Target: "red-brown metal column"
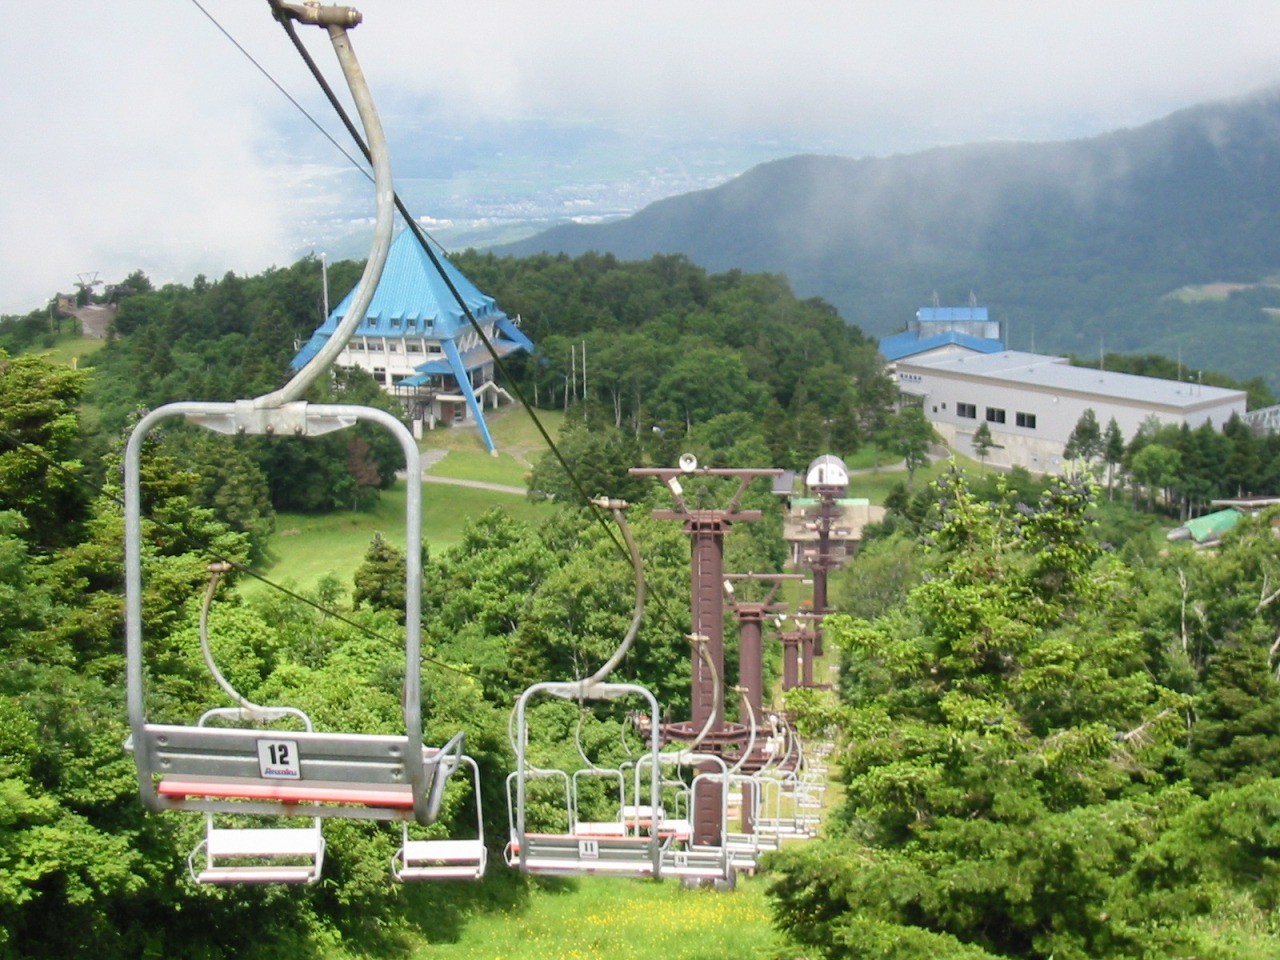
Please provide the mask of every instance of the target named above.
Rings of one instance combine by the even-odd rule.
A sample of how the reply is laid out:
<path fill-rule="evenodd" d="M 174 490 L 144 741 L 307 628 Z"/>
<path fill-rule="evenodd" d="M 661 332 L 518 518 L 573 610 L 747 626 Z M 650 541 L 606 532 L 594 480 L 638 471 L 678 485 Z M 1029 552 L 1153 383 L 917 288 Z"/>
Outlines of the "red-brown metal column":
<path fill-rule="evenodd" d="M 780 633 L 783 644 L 783 666 L 782 689 L 786 691 L 793 689 L 799 685 L 799 650 L 801 634 L 798 630 Z"/>
<path fill-rule="evenodd" d="M 716 712 L 717 686 L 723 691 L 724 670 L 723 601 L 723 538 L 730 524 L 718 518 L 694 518 L 686 522 L 684 530 L 692 536 L 691 551 L 692 580 L 691 618 L 693 633 L 705 639 L 707 658 L 713 666 L 712 670 L 700 655 L 693 658 L 691 698 L 693 727 L 700 729 L 716 711 L 712 729 L 721 726 L 724 718 L 723 701 Z"/>
<path fill-rule="evenodd" d="M 739 685 L 745 689 L 745 697 L 758 724 L 762 715 L 763 705 L 762 687 L 763 683 L 763 622 L 765 609 L 763 604 L 738 604 L 734 607 L 739 629 Z"/>
<path fill-rule="evenodd" d="M 783 580 L 800 580 L 800 574 L 748 574 L 726 574 L 725 581 L 726 590 L 732 592 L 731 581 L 756 581 L 768 584 L 767 596 L 761 601 L 738 600 L 730 604 L 738 623 L 739 661 L 739 686 L 751 718 L 759 729 L 764 717 L 763 674 L 763 626 L 766 616 L 786 610 L 786 604 L 773 602 Z M 741 830 L 746 833 L 754 832 L 755 826 L 753 814 L 757 792 L 754 782 L 749 781 L 742 784 Z M 757 731 L 756 750 L 759 756 L 764 756 L 763 747 Z M 756 769 L 753 757 L 748 766 L 749 771 Z"/>
<path fill-rule="evenodd" d="M 817 524 L 818 542 L 817 556 L 811 566 L 813 577 L 813 613 L 821 617 L 827 613 L 827 582 L 828 572 L 833 566 L 830 550 L 830 533 L 834 518 L 834 504 L 832 496 L 825 494 L 821 497 Z M 814 624 L 813 656 L 823 655 L 823 643 L 821 619 Z"/>
<path fill-rule="evenodd" d="M 673 494 L 676 510 L 655 510 L 654 518 L 683 520 L 685 532 L 691 536 L 691 614 L 695 642 L 703 644 L 710 667 L 695 648 L 692 660 L 691 700 L 692 724 L 678 735 L 689 743 L 710 720 L 709 741 L 698 749 L 705 753 L 724 749 L 723 737 L 716 743 L 713 734 L 724 731 L 723 703 L 724 665 L 723 628 L 723 538 L 735 521 L 758 521 L 762 515 L 758 510 L 740 510 L 740 502 L 750 482 L 758 477 L 775 476 L 782 472 L 776 469 L 699 468 L 692 456 L 684 455 L 679 468 L 632 468 L 631 474 L 659 477 Z M 724 784 L 701 785 L 692 804 L 692 840 L 695 844 L 720 845 Z M 684 502 L 680 478 L 694 476 L 733 477 L 738 485 L 726 508 L 691 510 Z M 699 771 L 711 773 L 719 769 L 718 765 L 707 763 Z M 719 694 L 722 708 L 716 711 L 715 700 Z"/>
<path fill-rule="evenodd" d="M 816 629 L 811 628 L 801 631 L 799 638 L 800 648 L 801 673 L 801 684 L 808 689 L 814 686 L 814 679 L 813 670 L 815 657 L 816 637 Z"/>

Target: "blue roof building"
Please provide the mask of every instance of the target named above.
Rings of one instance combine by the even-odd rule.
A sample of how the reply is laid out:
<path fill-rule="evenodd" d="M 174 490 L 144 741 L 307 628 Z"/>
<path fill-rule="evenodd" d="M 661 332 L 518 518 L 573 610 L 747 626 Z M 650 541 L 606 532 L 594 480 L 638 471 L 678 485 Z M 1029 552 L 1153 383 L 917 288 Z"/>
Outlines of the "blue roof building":
<path fill-rule="evenodd" d="M 387 391 L 403 398 L 418 436 L 424 424 L 475 422 L 490 452 L 495 448 L 484 418 L 484 409 L 510 397 L 494 380 L 494 359 L 468 320 L 452 292 L 410 230 L 404 230 L 392 243 L 381 279 L 365 316 L 335 363 L 369 371 Z M 490 296 L 481 292 L 437 250 L 437 258 L 499 358 L 534 346 Z M 352 289 L 291 361 L 294 369 L 300 369 L 335 332 L 355 297 Z"/>
<path fill-rule="evenodd" d="M 965 307 L 926 307 L 918 310 L 915 320 L 909 323 L 907 330 L 882 339 L 879 345 L 880 352 L 890 364 L 906 358 L 917 358 L 958 352 L 995 353 L 1005 350 L 997 321 L 990 320 L 987 307 L 969 306 Z"/>

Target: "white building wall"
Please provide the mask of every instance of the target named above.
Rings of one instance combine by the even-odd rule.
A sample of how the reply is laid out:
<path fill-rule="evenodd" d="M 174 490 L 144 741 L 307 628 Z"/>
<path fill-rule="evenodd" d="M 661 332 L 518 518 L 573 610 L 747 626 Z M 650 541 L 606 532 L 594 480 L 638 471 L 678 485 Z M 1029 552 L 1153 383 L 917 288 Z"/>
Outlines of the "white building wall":
<path fill-rule="evenodd" d="M 1177 392 L 1185 391 L 1185 404 L 1174 406 L 1055 388 L 935 370 L 900 360 L 897 377 L 902 391 L 922 397 L 924 413 L 945 441 L 962 452 L 976 457 L 971 438 L 985 421 L 997 446 L 988 453 L 987 462 L 1005 466 L 1020 465 L 1036 472 L 1053 472 L 1061 466 L 1063 449 L 1074 427 L 1087 409 L 1092 409 L 1103 432 L 1114 417 L 1127 443 L 1147 418 L 1153 415 L 1163 423 L 1177 425 L 1185 423 L 1193 429 L 1208 421 L 1217 430 L 1235 413 L 1245 414 L 1245 399 L 1243 393 L 1197 401 L 1196 395 L 1204 392 L 1197 384 L 1179 384 Z"/>

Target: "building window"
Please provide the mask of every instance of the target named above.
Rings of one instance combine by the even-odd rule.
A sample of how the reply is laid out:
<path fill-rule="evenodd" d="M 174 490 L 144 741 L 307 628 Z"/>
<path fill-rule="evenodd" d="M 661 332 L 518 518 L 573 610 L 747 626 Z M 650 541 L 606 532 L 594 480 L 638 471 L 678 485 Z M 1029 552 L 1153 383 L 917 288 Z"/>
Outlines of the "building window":
<path fill-rule="evenodd" d="M 1036 415 L 1022 412 L 1016 412 L 1016 426 L 1031 429 L 1036 429 Z"/>
<path fill-rule="evenodd" d="M 961 418 L 976 419 L 976 405 L 970 403 L 958 402 L 956 406 L 957 416 Z"/>
<path fill-rule="evenodd" d="M 1001 408 L 995 408 L 987 407 L 985 416 L 987 421 L 989 422 L 1002 424 L 1006 422 L 1006 411 Z"/>

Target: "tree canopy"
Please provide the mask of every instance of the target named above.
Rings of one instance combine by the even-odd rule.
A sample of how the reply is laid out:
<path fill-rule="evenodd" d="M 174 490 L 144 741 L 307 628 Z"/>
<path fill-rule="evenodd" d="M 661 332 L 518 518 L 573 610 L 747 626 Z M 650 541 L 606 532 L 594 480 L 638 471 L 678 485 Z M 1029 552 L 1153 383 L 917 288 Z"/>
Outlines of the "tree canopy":
<path fill-rule="evenodd" d="M 1276 629 L 1271 576 L 1280 558 L 1269 520 L 1247 526 L 1215 557 L 1179 552 L 1152 566 L 1131 568 L 1097 538 L 1087 478 L 1055 482 L 1031 504 L 1015 496 L 978 497 L 960 475 L 940 479 L 927 523 L 918 578 L 899 606 L 869 608 L 869 618 L 829 617 L 826 633 L 844 652 L 838 718 L 846 797 L 831 839 L 776 858 L 771 886 L 781 927 L 825 957 L 1132 958 L 1167 956 L 1264 957 L 1275 949 L 1273 913 L 1280 891 L 1273 860 L 1280 838 L 1274 724 L 1280 696 L 1273 674 Z M 1220 837 L 1203 832 L 1220 815 Z M 1179 610 L 1197 613 L 1179 627 Z"/>

